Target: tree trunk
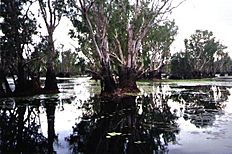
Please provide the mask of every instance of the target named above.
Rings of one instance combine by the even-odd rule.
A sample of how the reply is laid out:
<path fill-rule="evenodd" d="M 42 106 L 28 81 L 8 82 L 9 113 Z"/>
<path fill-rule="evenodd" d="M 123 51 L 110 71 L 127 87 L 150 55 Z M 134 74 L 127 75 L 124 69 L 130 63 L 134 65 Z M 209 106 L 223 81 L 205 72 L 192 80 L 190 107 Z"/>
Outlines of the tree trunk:
<path fill-rule="evenodd" d="M 114 92 L 114 91 L 116 88 L 116 84 L 114 79 L 113 76 L 112 72 L 111 72 L 109 64 L 107 63 L 102 62 L 102 75 L 101 84 L 102 92 L 110 93 Z"/>
<path fill-rule="evenodd" d="M 34 78 L 36 77 L 31 76 L 31 80 L 25 75 L 29 72 L 25 72 L 24 68 L 20 65 L 19 66 L 18 71 L 20 72 L 17 75 L 18 79 L 16 81 L 15 85 L 15 89 L 14 94 L 17 96 L 25 96 L 37 94 L 41 93 L 41 88 L 39 78 Z"/>
<path fill-rule="evenodd" d="M 152 70 L 148 72 L 147 78 L 152 80 L 153 79 L 161 79 L 161 71 L 159 70 Z"/>
<path fill-rule="evenodd" d="M 22 62 L 19 62 L 18 65 L 18 70 L 17 79 L 15 85 L 15 89 L 14 93 L 18 94 L 25 93 L 29 92 L 28 89 L 29 88 L 27 84 L 28 83 L 26 77 L 25 78 L 25 73 L 24 69 L 22 65 Z M 20 61 L 22 61 L 21 59 Z"/>
<path fill-rule="evenodd" d="M 0 97 L 4 95 L 5 93 L 5 92 L 2 85 L 4 83 L 0 81 Z"/>
<path fill-rule="evenodd" d="M 56 93 L 59 92 L 57 84 L 55 69 L 54 68 L 54 64 L 55 50 L 53 38 L 53 30 L 48 29 L 49 36 L 48 37 L 48 55 L 47 68 L 46 77 L 45 86 L 44 88 L 46 92 Z"/>
<path fill-rule="evenodd" d="M 12 91 L 6 78 L 6 76 L 4 72 L 2 71 L 4 70 L 0 70 L 1 71 L 0 76 L 0 94 L 12 94 Z M 4 85 L 5 89 L 3 87 Z"/>
<path fill-rule="evenodd" d="M 46 77 L 45 85 L 44 89 L 46 92 L 50 92 L 54 93 L 52 92 L 56 93 L 59 92 L 57 84 L 56 76 L 55 71 L 52 65 L 53 64 L 48 64 L 47 68 Z"/>
<path fill-rule="evenodd" d="M 124 66 L 120 66 L 119 69 L 119 88 L 122 89 L 123 92 L 139 92 L 139 90 L 136 84 L 137 77 L 137 73 L 135 69 Z"/>

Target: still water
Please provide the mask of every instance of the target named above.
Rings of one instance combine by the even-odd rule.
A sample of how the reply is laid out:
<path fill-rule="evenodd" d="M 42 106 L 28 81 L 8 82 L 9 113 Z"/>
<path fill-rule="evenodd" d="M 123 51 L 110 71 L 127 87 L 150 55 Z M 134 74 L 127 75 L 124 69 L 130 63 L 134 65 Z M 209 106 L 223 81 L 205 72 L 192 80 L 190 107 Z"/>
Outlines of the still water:
<path fill-rule="evenodd" d="M 131 95 L 121 98 L 103 99 L 99 97 L 100 88 L 99 84 L 86 78 L 64 78 L 59 80 L 59 86 L 61 93 L 54 95 L 40 95 L 32 97 L 0 99 L 0 153 L 42 153 L 48 153 L 69 154 L 73 153 L 102 154 L 174 154 L 232 154 L 232 83 L 220 81 L 200 82 L 168 82 L 160 83 L 144 82 L 138 83 L 141 93 L 135 97 Z"/>

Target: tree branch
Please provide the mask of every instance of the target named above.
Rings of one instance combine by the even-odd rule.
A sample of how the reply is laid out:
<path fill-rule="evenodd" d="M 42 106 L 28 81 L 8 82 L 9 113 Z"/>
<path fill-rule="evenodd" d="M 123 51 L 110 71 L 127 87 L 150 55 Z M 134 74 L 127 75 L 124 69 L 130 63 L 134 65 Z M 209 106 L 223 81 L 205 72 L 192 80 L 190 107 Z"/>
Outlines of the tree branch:
<path fill-rule="evenodd" d="M 50 26 L 52 26 L 54 24 L 52 18 L 53 20 L 52 16 L 53 18 L 53 12 L 51 6 L 51 2 L 52 1 L 48 0 L 48 5 L 47 3 L 48 7 L 50 16 Z"/>
<path fill-rule="evenodd" d="M 118 38 L 118 34 L 116 30 L 115 33 L 114 37 L 118 46 L 120 58 L 123 64 L 125 64 L 125 61 L 122 49 L 121 44 Z"/>
<path fill-rule="evenodd" d="M 49 28 L 49 25 L 47 21 L 47 13 L 44 6 L 43 5 L 43 0 L 39 0 L 39 2 L 38 0 L 40 8 L 42 15 L 42 16 L 46 25 L 47 29 Z"/>
<path fill-rule="evenodd" d="M 120 64 L 124 64 L 122 60 L 117 56 L 118 55 L 114 53 L 110 53 L 110 56 L 114 57 L 117 61 L 118 59 L 118 61 Z"/>
<path fill-rule="evenodd" d="M 87 14 L 83 15 L 86 17 L 86 20 L 88 24 L 89 30 L 90 30 L 93 41 L 94 44 L 97 52 L 101 60 L 102 58 L 103 60 L 103 55 L 99 48 L 94 34 L 92 25 Z"/>

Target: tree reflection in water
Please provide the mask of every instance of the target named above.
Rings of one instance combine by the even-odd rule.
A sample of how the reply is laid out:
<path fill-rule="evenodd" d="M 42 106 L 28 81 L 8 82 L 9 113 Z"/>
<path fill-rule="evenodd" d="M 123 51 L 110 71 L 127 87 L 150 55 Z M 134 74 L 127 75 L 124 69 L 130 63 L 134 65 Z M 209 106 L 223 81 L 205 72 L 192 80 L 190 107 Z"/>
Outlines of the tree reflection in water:
<path fill-rule="evenodd" d="M 176 87 L 178 88 L 185 89 L 178 92 L 173 92 L 171 97 L 174 101 L 179 102 L 179 103 L 184 105 L 184 106 L 183 110 L 184 114 L 183 116 L 185 120 L 190 120 L 190 122 L 196 125 L 196 127 L 202 128 L 203 127 L 212 126 L 216 118 L 216 115 L 224 113 L 223 112 L 223 108 L 225 107 L 225 103 L 228 98 L 230 94 L 227 88 L 226 87 L 214 86 L 183 86 L 181 87 Z"/>
<path fill-rule="evenodd" d="M 22 153 L 28 154 L 35 153 L 40 154 L 49 153 L 53 153 L 53 149 L 54 131 L 54 119 L 55 105 L 54 100 L 50 101 L 46 100 L 47 101 L 36 100 L 30 101 L 26 99 L 19 99 L 16 101 L 12 99 L 11 100 L 1 100 L 0 109 L 0 152 L 8 154 L 9 153 Z M 48 139 L 41 133 L 41 127 L 39 113 L 40 115 L 40 110 L 41 102 L 45 104 L 48 122 Z"/>
<path fill-rule="evenodd" d="M 88 101 L 80 103 L 83 115 L 80 122 L 73 127 L 73 133 L 67 139 L 73 153 L 82 152 L 88 154 L 96 153 L 103 154 L 110 153 L 114 154 L 123 153 L 127 154 L 142 153 L 168 153 L 168 144 L 177 142 L 176 136 L 179 132 L 179 128 L 177 124 L 177 115 L 183 116 L 187 120 L 199 127 L 211 126 L 215 120 L 216 115 L 223 114 L 224 106 L 229 95 L 229 90 L 225 87 L 212 86 L 176 87 L 169 88 L 169 85 L 156 85 L 153 90 L 153 94 L 136 96 L 127 96 L 115 99 L 104 99 L 97 96 L 93 97 Z M 65 110 L 62 105 L 57 104 L 59 101 L 66 104 L 71 103 L 59 98 L 58 99 L 49 97 L 36 99 L 30 98 L 12 99 L 0 100 L 0 153 L 34 153 L 54 153 L 53 145 L 56 138 L 54 124 L 56 107 L 61 110 Z M 46 114 L 48 130 L 48 137 L 44 136 L 41 131 L 40 115 Z M 176 106 L 171 106 L 176 103 L 183 115 L 173 111 Z M 57 121 L 61 121 L 65 119 L 57 119 Z"/>
<path fill-rule="evenodd" d="M 56 138 L 57 139 L 58 139 L 55 134 L 55 116 L 56 104 L 57 100 L 55 99 L 52 99 L 45 101 L 45 105 L 47 118 L 48 130 L 48 153 L 50 154 L 54 153 L 54 149 L 53 144 Z"/>
<path fill-rule="evenodd" d="M 95 153 L 96 154 L 103 154 L 110 153 L 114 154 L 125 153 L 130 154 L 139 153 L 143 154 L 156 153 L 167 153 L 168 149 L 167 146 L 169 142 L 175 142 L 176 140 L 175 134 L 178 133 L 178 127 L 175 121 L 177 117 L 170 110 L 170 108 L 167 103 L 168 98 L 161 96 L 163 99 L 160 100 L 160 97 L 150 95 L 146 96 L 137 96 L 139 97 L 131 96 L 127 96 L 111 100 L 102 99 L 95 97 L 83 105 L 83 110 L 85 110 L 83 117 L 80 123 L 76 124 L 73 128 L 73 133 L 69 136 L 68 140 L 73 153 L 83 152 L 89 154 Z"/>

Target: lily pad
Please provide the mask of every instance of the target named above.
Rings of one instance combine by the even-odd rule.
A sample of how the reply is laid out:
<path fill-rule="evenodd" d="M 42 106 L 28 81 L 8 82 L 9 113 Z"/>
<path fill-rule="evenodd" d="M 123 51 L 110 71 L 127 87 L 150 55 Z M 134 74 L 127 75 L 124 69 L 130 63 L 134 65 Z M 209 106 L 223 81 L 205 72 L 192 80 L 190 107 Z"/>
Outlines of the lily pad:
<path fill-rule="evenodd" d="M 108 135 L 113 137 L 114 136 L 119 136 L 123 133 L 117 132 L 110 132 L 112 133 L 107 133 Z"/>

